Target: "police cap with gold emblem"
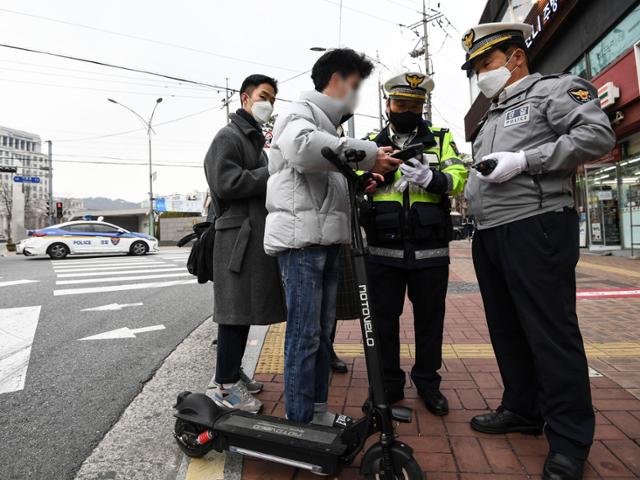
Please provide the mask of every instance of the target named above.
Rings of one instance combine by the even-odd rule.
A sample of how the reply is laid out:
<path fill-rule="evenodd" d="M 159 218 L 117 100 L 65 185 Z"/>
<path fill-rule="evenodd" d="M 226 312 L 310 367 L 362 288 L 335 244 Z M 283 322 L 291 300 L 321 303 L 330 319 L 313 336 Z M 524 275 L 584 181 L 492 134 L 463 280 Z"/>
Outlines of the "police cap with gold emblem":
<path fill-rule="evenodd" d="M 429 76 L 419 72 L 407 72 L 395 76 L 386 81 L 384 85 L 384 89 L 390 97 L 419 100 L 424 102 L 428 93 L 432 91 L 434 87 L 434 80 Z"/>
<path fill-rule="evenodd" d="M 531 25 L 524 23 L 488 23 L 480 24 L 472 28 L 465 32 L 462 38 L 462 46 L 466 53 L 465 63 L 461 67 L 464 71 L 471 68 L 473 60 L 487 53 L 493 49 L 506 43 L 518 43 L 525 47 L 525 39 L 531 35 L 532 29 Z"/>

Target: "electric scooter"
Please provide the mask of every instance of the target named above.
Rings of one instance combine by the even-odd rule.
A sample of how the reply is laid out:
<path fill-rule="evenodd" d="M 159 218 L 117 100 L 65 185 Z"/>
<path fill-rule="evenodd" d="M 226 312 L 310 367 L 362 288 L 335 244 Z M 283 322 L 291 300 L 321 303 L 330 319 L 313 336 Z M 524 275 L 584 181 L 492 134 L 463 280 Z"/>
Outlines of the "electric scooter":
<path fill-rule="evenodd" d="M 379 434 L 379 440 L 368 448 L 361 461 L 360 472 L 365 478 L 389 480 L 401 479 L 420 480 L 425 478 L 421 468 L 414 458 L 412 448 L 396 439 L 394 422 L 411 422 L 412 410 L 406 407 L 389 405 L 384 387 L 379 341 L 375 321 L 372 316 L 369 303 L 365 259 L 366 250 L 364 244 L 357 211 L 357 195 L 372 176 L 368 173 L 357 175 L 348 164 L 364 159 L 365 152 L 353 150 L 346 151 L 343 159 L 326 146 L 320 153 L 348 180 L 351 208 L 352 242 L 352 259 L 361 308 L 360 321 L 369 385 L 369 396 L 363 408 L 364 416 L 341 427 L 331 427 L 299 423 L 276 417 L 260 415 L 218 407 L 211 398 L 199 393 L 183 392 L 178 395 L 175 414 L 176 420 L 174 437 L 182 451 L 189 457 L 201 457 L 213 449 L 220 452 L 226 451 L 295 467 L 322 475 L 337 475 L 343 466 L 351 464 L 364 447 L 367 439 L 374 434 Z"/>

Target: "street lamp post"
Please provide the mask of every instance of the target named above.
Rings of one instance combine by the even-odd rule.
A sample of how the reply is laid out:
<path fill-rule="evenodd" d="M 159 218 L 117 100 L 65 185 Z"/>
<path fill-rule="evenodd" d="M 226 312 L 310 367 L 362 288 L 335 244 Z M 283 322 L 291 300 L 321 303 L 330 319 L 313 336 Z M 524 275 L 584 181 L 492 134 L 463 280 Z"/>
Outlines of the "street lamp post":
<path fill-rule="evenodd" d="M 141 115 L 131 108 L 111 98 L 106 99 L 110 102 L 123 107 L 135 115 L 145 126 L 147 130 L 148 140 L 149 175 L 149 232 L 152 237 L 154 234 L 155 218 L 153 204 L 154 199 L 153 192 L 153 180 L 152 157 L 152 135 L 155 131 L 152 126 L 153 118 L 158 104 L 162 102 L 162 97 L 156 99 L 154 106 L 148 121 L 144 119 Z"/>

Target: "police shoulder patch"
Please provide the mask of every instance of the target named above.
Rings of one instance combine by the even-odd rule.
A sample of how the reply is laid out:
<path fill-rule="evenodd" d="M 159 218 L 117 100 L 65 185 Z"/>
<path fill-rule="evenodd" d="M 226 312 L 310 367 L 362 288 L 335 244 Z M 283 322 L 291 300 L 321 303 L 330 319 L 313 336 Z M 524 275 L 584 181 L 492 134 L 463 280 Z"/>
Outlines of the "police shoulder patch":
<path fill-rule="evenodd" d="M 594 99 L 593 95 L 586 89 L 576 87 L 578 88 L 573 88 L 568 90 L 567 92 L 571 98 L 579 104 L 583 104 L 588 102 Z"/>

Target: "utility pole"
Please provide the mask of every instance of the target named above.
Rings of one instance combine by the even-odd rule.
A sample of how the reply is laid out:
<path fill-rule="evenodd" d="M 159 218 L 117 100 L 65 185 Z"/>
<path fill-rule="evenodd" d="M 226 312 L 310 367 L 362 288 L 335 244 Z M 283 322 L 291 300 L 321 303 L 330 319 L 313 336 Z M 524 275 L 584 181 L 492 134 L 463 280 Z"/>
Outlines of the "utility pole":
<path fill-rule="evenodd" d="M 52 153 L 52 141 L 47 139 L 48 157 L 48 194 L 49 205 L 48 214 L 48 225 L 54 225 L 53 200 L 53 188 L 52 184 L 53 176 Z"/>
<path fill-rule="evenodd" d="M 230 121 L 229 116 L 230 115 L 229 108 L 229 100 L 230 102 L 229 93 L 229 78 L 225 77 L 225 103 L 227 122 L 229 122 Z"/>
<path fill-rule="evenodd" d="M 428 27 L 429 22 L 427 17 L 426 8 L 426 4 L 425 0 L 421 3 L 423 4 L 422 18 L 423 28 L 423 35 L 425 67 L 425 72 L 430 78 L 433 74 L 431 68 L 431 64 L 429 54 Z M 426 110 L 426 114 L 429 121 L 432 121 L 432 99 L 431 92 L 427 93 Z"/>
<path fill-rule="evenodd" d="M 378 93 L 378 99 L 379 121 L 379 129 L 381 132 L 384 126 L 383 113 L 383 106 L 382 89 L 383 89 L 380 69 L 378 69 L 378 83 L 377 87 Z M 376 51 L 376 58 L 378 65 L 381 65 L 379 54 L 379 51 Z"/>
<path fill-rule="evenodd" d="M 410 25 L 401 25 L 405 28 L 410 29 L 419 39 L 414 49 L 408 54 L 413 58 L 417 59 L 424 56 L 425 74 L 433 78 L 432 63 L 429 48 L 429 24 L 433 22 L 448 36 L 450 36 L 447 29 L 452 26 L 446 16 L 440 11 L 426 6 L 426 0 L 422 0 L 422 16 L 421 20 Z M 432 110 L 432 95 L 430 91 L 427 95 L 425 110 L 425 114 L 431 122 Z M 422 25 L 422 33 L 417 29 Z"/>

